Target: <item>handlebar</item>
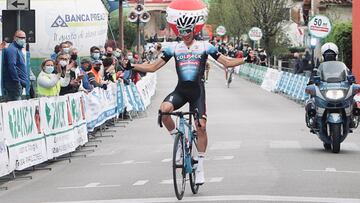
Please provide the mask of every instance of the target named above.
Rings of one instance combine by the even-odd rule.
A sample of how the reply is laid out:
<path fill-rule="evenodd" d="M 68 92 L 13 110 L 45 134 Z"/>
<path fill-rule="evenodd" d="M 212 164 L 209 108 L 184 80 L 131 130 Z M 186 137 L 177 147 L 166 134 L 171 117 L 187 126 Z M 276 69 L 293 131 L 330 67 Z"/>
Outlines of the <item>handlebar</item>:
<path fill-rule="evenodd" d="M 180 112 L 182 111 L 174 112 L 162 112 L 160 109 L 158 112 L 158 123 L 161 128 L 163 127 L 162 122 L 162 116 L 164 115 L 168 115 L 177 116 L 181 118 L 182 118 L 186 115 L 189 115 L 194 117 L 194 120 L 199 120 L 199 114 L 197 110 L 196 110 L 193 112 Z M 199 121 L 198 123 L 198 127 L 201 127 L 201 125 Z"/>

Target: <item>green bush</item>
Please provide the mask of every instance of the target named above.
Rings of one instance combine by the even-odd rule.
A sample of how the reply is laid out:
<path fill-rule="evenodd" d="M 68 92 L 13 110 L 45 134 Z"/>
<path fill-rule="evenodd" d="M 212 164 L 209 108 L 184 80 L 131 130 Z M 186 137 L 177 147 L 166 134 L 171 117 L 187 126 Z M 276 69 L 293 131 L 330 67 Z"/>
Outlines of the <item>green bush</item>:
<path fill-rule="evenodd" d="M 336 44 L 338 46 L 339 50 L 339 54 L 338 59 L 342 61 L 348 66 L 351 71 L 352 67 L 352 22 L 350 21 L 348 22 L 343 22 L 335 23 L 333 27 L 333 31 L 330 34 L 325 40 L 327 42 L 332 42 Z"/>

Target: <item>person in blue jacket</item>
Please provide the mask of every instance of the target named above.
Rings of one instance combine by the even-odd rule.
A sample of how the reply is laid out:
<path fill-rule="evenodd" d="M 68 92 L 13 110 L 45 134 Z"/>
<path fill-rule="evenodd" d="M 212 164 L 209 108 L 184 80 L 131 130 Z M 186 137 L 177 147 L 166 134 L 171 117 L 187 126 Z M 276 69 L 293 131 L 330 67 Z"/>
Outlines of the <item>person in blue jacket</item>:
<path fill-rule="evenodd" d="M 4 51 L 4 64 L 3 70 L 4 68 L 3 76 L 5 95 L 5 100 L 8 101 L 21 100 L 21 96 L 23 91 L 30 83 L 29 78 L 29 74 L 26 67 L 25 57 L 22 51 L 26 44 L 26 35 L 24 31 L 20 30 L 15 32 L 13 41 Z"/>

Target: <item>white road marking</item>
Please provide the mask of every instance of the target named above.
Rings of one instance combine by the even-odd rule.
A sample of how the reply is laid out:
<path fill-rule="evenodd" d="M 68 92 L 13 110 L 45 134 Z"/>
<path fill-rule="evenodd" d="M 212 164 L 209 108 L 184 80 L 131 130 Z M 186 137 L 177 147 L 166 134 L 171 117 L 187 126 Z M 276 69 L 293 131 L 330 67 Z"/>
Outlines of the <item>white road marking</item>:
<path fill-rule="evenodd" d="M 224 196 L 196 196 L 186 197 L 180 202 L 218 202 L 223 201 L 221 202 L 232 201 L 252 201 L 261 202 L 259 201 L 268 202 L 301 202 L 322 203 L 339 203 L 337 202 L 346 203 L 360 203 L 360 199 L 350 198 L 341 198 L 319 197 L 312 197 L 290 196 L 278 196 L 256 195 L 228 195 Z M 177 203 L 179 202 L 175 197 L 171 198 L 165 197 L 167 198 L 154 198 L 132 199 L 119 199 L 103 200 L 81 201 L 56 202 L 46 202 L 49 203 L 156 203 L 170 203 L 172 202 Z"/>
<path fill-rule="evenodd" d="M 167 180 L 163 180 L 159 183 L 162 184 L 173 184 L 173 179 L 169 179 Z"/>
<path fill-rule="evenodd" d="M 209 181 L 205 180 L 205 182 L 213 183 L 216 182 L 221 182 L 223 179 L 223 177 L 213 177 L 215 178 L 210 178 Z"/>
<path fill-rule="evenodd" d="M 148 182 L 150 181 L 148 180 L 140 180 L 136 182 L 132 185 L 135 186 L 139 186 L 144 185 Z"/>
<path fill-rule="evenodd" d="M 90 183 L 84 186 L 85 188 L 96 187 L 101 184 L 99 183 Z"/>
<path fill-rule="evenodd" d="M 56 189 L 62 189 L 60 190 L 67 189 L 80 189 L 95 188 L 103 188 L 116 187 L 120 187 L 120 185 L 100 185 L 100 183 L 90 183 L 84 186 L 77 186 L 63 187 L 59 187 Z"/>
<path fill-rule="evenodd" d="M 165 159 L 164 159 L 160 162 L 171 162 L 172 160 L 172 158 L 167 158 Z"/>
<path fill-rule="evenodd" d="M 360 171 L 341 171 L 337 170 L 334 168 L 327 168 L 324 170 L 302 170 L 305 172 L 322 172 L 337 173 L 345 173 L 356 174 L 360 174 Z"/>
<path fill-rule="evenodd" d="M 210 150 L 223 150 L 238 149 L 240 148 L 241 142 L 239 141 L 226 141 L 222 142 L 217 142 L 213 143 L 210 147 Z"/>
<path fill-rule="evenodd" d="M 213 160 L 230 160 L 234 158 L 234 156 L 216 156 L 216 158 L 215 156 Z"/>
<path fill-rule="evenodd" d="M 271 141 L 269 145 L 270 145 L 270 148 L 277 149 L 300 149 L 301 147 L 298 141 Z"/>

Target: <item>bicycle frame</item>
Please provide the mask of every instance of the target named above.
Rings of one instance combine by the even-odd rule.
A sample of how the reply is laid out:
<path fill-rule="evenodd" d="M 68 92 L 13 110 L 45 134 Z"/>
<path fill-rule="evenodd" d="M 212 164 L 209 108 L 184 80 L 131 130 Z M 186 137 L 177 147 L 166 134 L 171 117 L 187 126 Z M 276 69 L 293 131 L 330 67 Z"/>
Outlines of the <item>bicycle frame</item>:
<path fill-rule="evenodd" d="M 183 153 L 184 151 L 183 157 L 184 155 L 184 165 L 186 173 L 191 173 L 192 171 L 193 170 L 191 160 L 192 162 L 191 154 L 190 150 L 191 144 L 194 138 L 193 129 L 193 127 L 191 123 L 191 117 L 188 124 L 185 119 L 184 117 L 180 117 L 180 119 L 178 127 L 177 127 L 182 136 L 182 140 L 184 148 Z M 188 130 L 188 133 L 186 133 L 186 130 Z"/>
<path fill-rule="evenodd" d="M 184 161 L 184 166 L 186 173 L 192 173 L 193 170 L 192 165 L 193 165 L 192 160 L 190 149 L 192 144 L 192 142 L 195 138 L 196 135 L 193 133 L 195 133 L 194 128 L 192 124 L 192 116 L 194 116 L 195 121 L 197 117 L 198 119 L 198 112 L 177 112 L 167 113 L 161 112 L 159 109 L 159 113 L 158 122 L 161 128 L 162 127 L 162 123 L 161 119 L 162 115 L 173 115 L 179 117 L 179 122 L 176 126 L 176 127 L 181 135 L 184 148 L 183 150 L 184 154 L 183 153 Z M 185 115 L 189 115 L 189 122 L 186 121 Z M 198 122 L 199 127 L 202 126 Z M 186 130 L 188 130 L 188 133 L 186 133 Z"/>

